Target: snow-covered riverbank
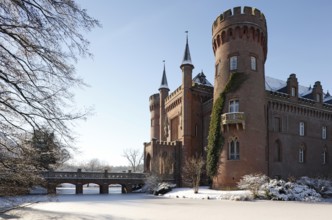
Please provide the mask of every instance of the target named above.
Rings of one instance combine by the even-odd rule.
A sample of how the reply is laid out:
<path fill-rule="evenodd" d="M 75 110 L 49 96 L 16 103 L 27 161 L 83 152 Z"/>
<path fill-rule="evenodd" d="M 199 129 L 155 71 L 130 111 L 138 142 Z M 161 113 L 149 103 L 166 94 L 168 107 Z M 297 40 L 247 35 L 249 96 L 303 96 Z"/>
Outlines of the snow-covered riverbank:
<path fill-rule="evenodd" d="M 239 191 L 233 193 L 230 191 L 226 192 L 210 190 L 202 188 L 199 194 L 193 194 L 189 189 L 177 189 L 165 196 L 154 196 L 141 193 L 134 194 L 84 195 L 60 195 L 55 197 L 39 196 L 42 202 L 36 203 L 4 213 L 0 214 L 0 218 L 9 219 L 15 219 L 19 218 L 24 220 L 29 219 L 37 220 L 40 219 L 80 219 L 84 220 L 91 219 L 117 219 L 121 220 L 128 219 L 144 219 L 148 220 L 165 219 L 225 219 L 230 218 L 235 220 L 240 219 L 267 219 L 272 220 L 276 219 L 280 220 L 295 219 L 307 220 L 318 219 L 325 219 L 329 216 L 332 209 L 332 200 L 325 200 L 316 203 L 300 202 L 264 201 L 259 200 L 253 201 L 239 201 L 217 200 L 217 194 L 226 194 L 240 195 L 249 192 Z M 193 197 L 189 195 L 197 195 L 196 199 L 188 199 Z M 166 197 L 172 197 L 177 194 L 179 198 L 175 197 L 171 199 Z M 186 195 L 186 200 L 178 195 Z M 205 199 L 208 195 L 210 199 Z"/>

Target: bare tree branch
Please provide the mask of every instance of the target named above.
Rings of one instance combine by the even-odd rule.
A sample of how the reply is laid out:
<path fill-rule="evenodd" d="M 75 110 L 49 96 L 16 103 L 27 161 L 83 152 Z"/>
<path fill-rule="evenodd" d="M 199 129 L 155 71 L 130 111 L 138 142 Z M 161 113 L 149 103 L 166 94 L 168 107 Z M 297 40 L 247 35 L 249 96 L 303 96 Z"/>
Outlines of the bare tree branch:
<path fill-rule="evenodd" d="M 7 181 L 10 174 L 13 181 L 18 177 L 18 167 L 28 170 L 32 169 L 33 173 L 38 171 L 33 168 L 33 162 L 23 158 L 33 152 L 27 147 L 23 147 L 24 140 L 42 128 L 46 128 L 57 136 L 62 146 L 72 147 L 73 136 L 70 127 L 70 123 L 78 119 L 83 119 L 89 114 L 90 110 L 78 110 L 72 105 L 73 97 L 72 88 L 85 85 L 76 73 L 73 65 L 80 56 L 92 56 L 88 49 L 89 43 L 81 32 L 91 31 L 94 27 L 100 26 L 98 21 L 87 14 L 86 10 L 80 8 L 74 0 L 0 0 L 0 132 L 0 173 L 6 173 L 6 180 L 0 174 L 0 197 L 3 192 L 1 189 L 12 181 Z M 19 176 L 26 177 L 21 172 Z M 21 162 L 25 165 L 14 164 Z"/>
<path fill-rule="evenodd" d="M 128 161 L 131 167 L 133 172 L 143 171 L 140 169 L 143 162 L 143 156 L 142 152 L 138 149 L 125 149 L 123 152 L 123 157 L 125 157 Z"/>

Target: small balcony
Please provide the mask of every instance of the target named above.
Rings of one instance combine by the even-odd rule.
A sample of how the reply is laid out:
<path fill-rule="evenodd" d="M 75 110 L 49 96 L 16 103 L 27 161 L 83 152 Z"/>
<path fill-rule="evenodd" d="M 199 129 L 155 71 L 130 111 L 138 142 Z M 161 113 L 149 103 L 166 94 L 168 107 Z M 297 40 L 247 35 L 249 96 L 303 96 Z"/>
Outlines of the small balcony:
<path fill-rule="evenodd" d="M 228 112 L 230 113 L 226 113 L 222 114 L 222 117 L 221 121 L 222 125 L 222 129 L 224 130 L 224 126 L 226 126 L 226 129 L 229 130 L 229 126 L 231 125 L 235 125 L 238 131 L 240 129 L 240 125 L 242 125 L 242 129 L 245 129 L 245 116 L 244 112 Z"/>

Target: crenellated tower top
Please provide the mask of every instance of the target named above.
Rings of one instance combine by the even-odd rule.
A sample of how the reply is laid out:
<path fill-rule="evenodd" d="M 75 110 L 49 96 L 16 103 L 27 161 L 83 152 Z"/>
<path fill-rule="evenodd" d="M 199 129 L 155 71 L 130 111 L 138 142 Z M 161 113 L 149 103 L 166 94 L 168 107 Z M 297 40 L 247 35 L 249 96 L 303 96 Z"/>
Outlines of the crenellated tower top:
<path fill-rule="evenodd" d="M 223 44 L 229 41 L 233 40 L 237 38 L 246 39 L 255 41 L 261 45 L 263 49 L 264 53 L 264 58 L 266 61 L 267 51 L 267 29 L 266 20 L 264 14 L 259 10 L 255 8 L 246 6 L 242 8 L 240 7 L 235 7 L 224 12 L 217 17 L 212 26 L 213 48 L 214 53 L 216 53 L 216 50 Z"/>

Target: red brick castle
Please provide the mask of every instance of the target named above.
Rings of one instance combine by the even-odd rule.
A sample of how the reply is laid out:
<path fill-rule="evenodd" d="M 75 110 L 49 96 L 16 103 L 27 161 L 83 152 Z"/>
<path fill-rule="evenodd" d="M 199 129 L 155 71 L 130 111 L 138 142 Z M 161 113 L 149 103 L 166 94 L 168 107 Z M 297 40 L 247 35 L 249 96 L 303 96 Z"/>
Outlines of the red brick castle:
<path fill-rule="evenodd" d="M 265 76 L 264 66 L 267 56 L 267 28 L 264 14 L 257 9 L 249 7 L 237 7 L 232 10 L 228 10 L 217 17 L 212 26 L 212 45 L 215 58 L 215 75 L 213 87 L 202 72 L 192 77 L 194 66 L 192 62 L 187 38 L 183 60 L 180 66 L 182 73 L 182 84 L 174 91 L 170 93 L 167 82 L 165 67 L 162 76 L 159 92 L 150 96 L 151 130 L 151 142 L 144 144 L 144 166 L 145 172 L 155 172 L 176 180 L 181 186 L 181 167 L 186 158 L 199 155 L 207 156 L 209 129 L 211 112 L 220 94 L 224 92 L 230 78 L 234 74 L 242 74 L 246 78 L 237 89 L 230 92 L 225 93 L 223 110 L 220 116 L 220 132 L 224 140 L 218 158 L 217 171 L 212 178 L 212 188 L 221 188 L 235 185 L 243 175 L 253 173 L 263 173 L 272 177 L 286 178 L 292 176 L 297 177 L 305 175 L 315 177 L 326 177 L 332 175 L 331 157 L 332 147 L 332 97 L 328 92 L 324 92 L 321 84 L 318 80 L 313 87 L 306 87 L 299 85 L 295 74 L 291 74 L 286 81 L 275 79 Z"/>

